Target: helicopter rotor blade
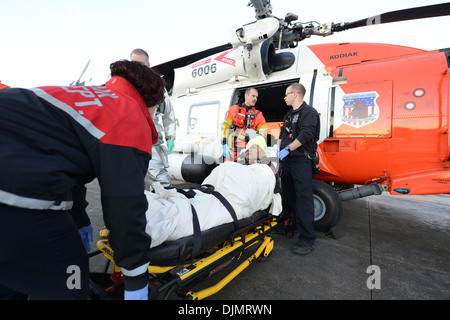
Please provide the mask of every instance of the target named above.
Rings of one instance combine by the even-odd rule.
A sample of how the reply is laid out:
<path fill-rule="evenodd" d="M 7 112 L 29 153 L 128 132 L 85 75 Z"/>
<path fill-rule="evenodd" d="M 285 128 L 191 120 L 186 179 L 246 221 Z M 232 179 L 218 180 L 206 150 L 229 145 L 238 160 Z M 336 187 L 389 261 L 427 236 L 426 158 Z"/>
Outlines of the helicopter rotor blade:
<path fill-rule="evenodd" d="M 395 22 L 444 16 L 450 15 L 450 2 L 445 3 L 387 12 L 379 15 L 351 22 L 343 23 L 335 23 L 331 24 L 331 32 L 327 34 L 330 35 L 334 32 L 342 31 L 365 26 Z M 231 49 L 233 45 L 229 43 L 169 61 L 152 67 L 153 70 L 162 75 L 166 75 L 176 68 L 180 68 L 217 53 Z M 251 0 L 250 3 L 255 9 L 257 19 L 263 19 L 271 15 L 271 9 L 270 0 Z M 327 35 L 319 31 L 318 35 Z M 302 28 L 304 33 L 308 28 Z M 316 34 L 313 30 L 310 34 Z M 306 37 L 302 37 L 299 41 Z"/>
<path fill-rule="evenodd" d="M 420 19 L 450 15 L 450 3 L 445 3 L 443 4 L 431 5 L 388 12 L 375 16 L 363 19 L 348 23 L 343 23 L 333 24 L 332 29 L 333 32 L 337 32 L 360 27 L 378 24 L 405 21 L 409 20 Z"/>
<path fill-rule="evenodd" d="M 223 51 L 231 49 L 233 46 L 229 43 L 222 45 L 192 54 L 179 58 L 157 65 L 151 68 L 161 75 L 165 75 L 169 73 L 174 69 L 185 66 L 212 55 Z"/>

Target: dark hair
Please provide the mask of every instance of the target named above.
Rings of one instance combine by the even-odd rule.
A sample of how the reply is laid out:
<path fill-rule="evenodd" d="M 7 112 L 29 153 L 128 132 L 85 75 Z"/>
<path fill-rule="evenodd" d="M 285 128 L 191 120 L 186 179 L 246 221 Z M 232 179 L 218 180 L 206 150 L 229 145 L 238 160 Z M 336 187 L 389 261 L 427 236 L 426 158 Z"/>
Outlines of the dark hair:
<path fill-rule="evenodd" d="M 138 62 L 125 60 L 121 60 L 112 63 L 110 66 L 111 76 L 120 76 L 124 78 L 133 85 L 142 97 L 147 106 L 150 107 L 161 103 L 164 99 L 164 90 L 165 82 L 160 76 L 151 69 Z"/>

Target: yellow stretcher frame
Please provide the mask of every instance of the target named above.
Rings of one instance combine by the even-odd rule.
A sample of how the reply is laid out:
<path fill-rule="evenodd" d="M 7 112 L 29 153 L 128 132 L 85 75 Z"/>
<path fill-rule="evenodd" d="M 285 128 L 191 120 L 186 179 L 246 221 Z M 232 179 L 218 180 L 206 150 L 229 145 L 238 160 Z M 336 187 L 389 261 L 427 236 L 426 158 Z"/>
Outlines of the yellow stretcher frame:
<path fill-rule="evenodd" d="M 184 299 L 193 300 L 202 300 L 218 292 L 234 279 L 234 278 L 260 257 L 267 257 L 271 252 L 274 246 L 274 241 L 268 234 L 279 222 L 278 217 L 271 217 L 266 219 L 264 223 L 258 225 L 242 234 L 236 236 L 230 241 L 225 242 L 212 253 L 189 264 L 185 264 L 181 270 L 175 273 L 172 270 L 181 266 L 159 266 L 149 265 L 148 272 L 152 277 L 157 279 L 169 274 L 173 278 L 159 287 L 152 285 L 150 286 L 151 290 L 156 290 L 156 297 L 167 289 L 166 299 L 175 288 L 180 292 L 184 292 Z M 228 274 L 215 284 L 205 289 L 196 292 L 188 289 L 189 285 L 206 276 L 209 276 L 225 269 L 234 259 L 239 260 L 246 249 L 258 245 L 256 251 Z M 117 274 L 120 272 L 116 266 L 113 257 L 114 254 L 106 238 L 97 242 L 97 247 L 104 256 L 113 263 L 113 268 L 117 280 Z"/>

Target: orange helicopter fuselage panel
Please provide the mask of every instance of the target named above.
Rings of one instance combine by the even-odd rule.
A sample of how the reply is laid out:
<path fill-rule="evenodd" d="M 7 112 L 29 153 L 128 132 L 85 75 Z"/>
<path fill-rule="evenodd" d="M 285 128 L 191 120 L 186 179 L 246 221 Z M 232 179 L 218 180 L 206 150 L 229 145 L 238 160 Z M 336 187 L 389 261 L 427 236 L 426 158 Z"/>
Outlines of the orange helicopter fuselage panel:
<path fill-rule="evenodd" d="M 331 106 L 330 123 L 324 124 L 329 130 L 329 136 L 319 145 L 322 173 L 317 178 L 322 180 L 358 184 L 364 184 L 375 181 L 385 183 L 393 194 L 419 194 L 450 193 L 449 90 L 449 54 L 443 50 L 425 51 L 407 47 L 372 44 L 347 44 L 343 45 L 320 45 L 310 47 L 324 63 L 334 78 L 345 79 L 331 93 L 331 99 L 336 102 Z"/>

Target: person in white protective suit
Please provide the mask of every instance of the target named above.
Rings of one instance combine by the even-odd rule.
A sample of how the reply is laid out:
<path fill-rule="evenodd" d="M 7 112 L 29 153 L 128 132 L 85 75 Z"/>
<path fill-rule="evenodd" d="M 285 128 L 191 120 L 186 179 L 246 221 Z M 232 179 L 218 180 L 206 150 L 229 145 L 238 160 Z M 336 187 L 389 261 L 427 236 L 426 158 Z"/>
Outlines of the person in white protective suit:
<path fill-rule="evenodd" d="M 167 91 L 165 91 L 165 100 L 160 104 L 152 118 L 158 133 L 158 142 L 152 146 L 152 158 L 149 164 L 148 172 L 145 179 L 146 189 L 152 190 L 155 182 L 159 182 L 164 187 L 171 187 L 171 180 L 166 169 L 170 166 L 167 156 L 174 150 L 174 141 L 176 137 L 176 120 L 175 115 L 171 101 Z M 142 63 L 150 68 L 149 57 L 146 51 L 142 49 L 134 49 L 130 55 L 130 60 Z M 166 140 L 167 150 L 164 145 L 164 139 Z"/>

